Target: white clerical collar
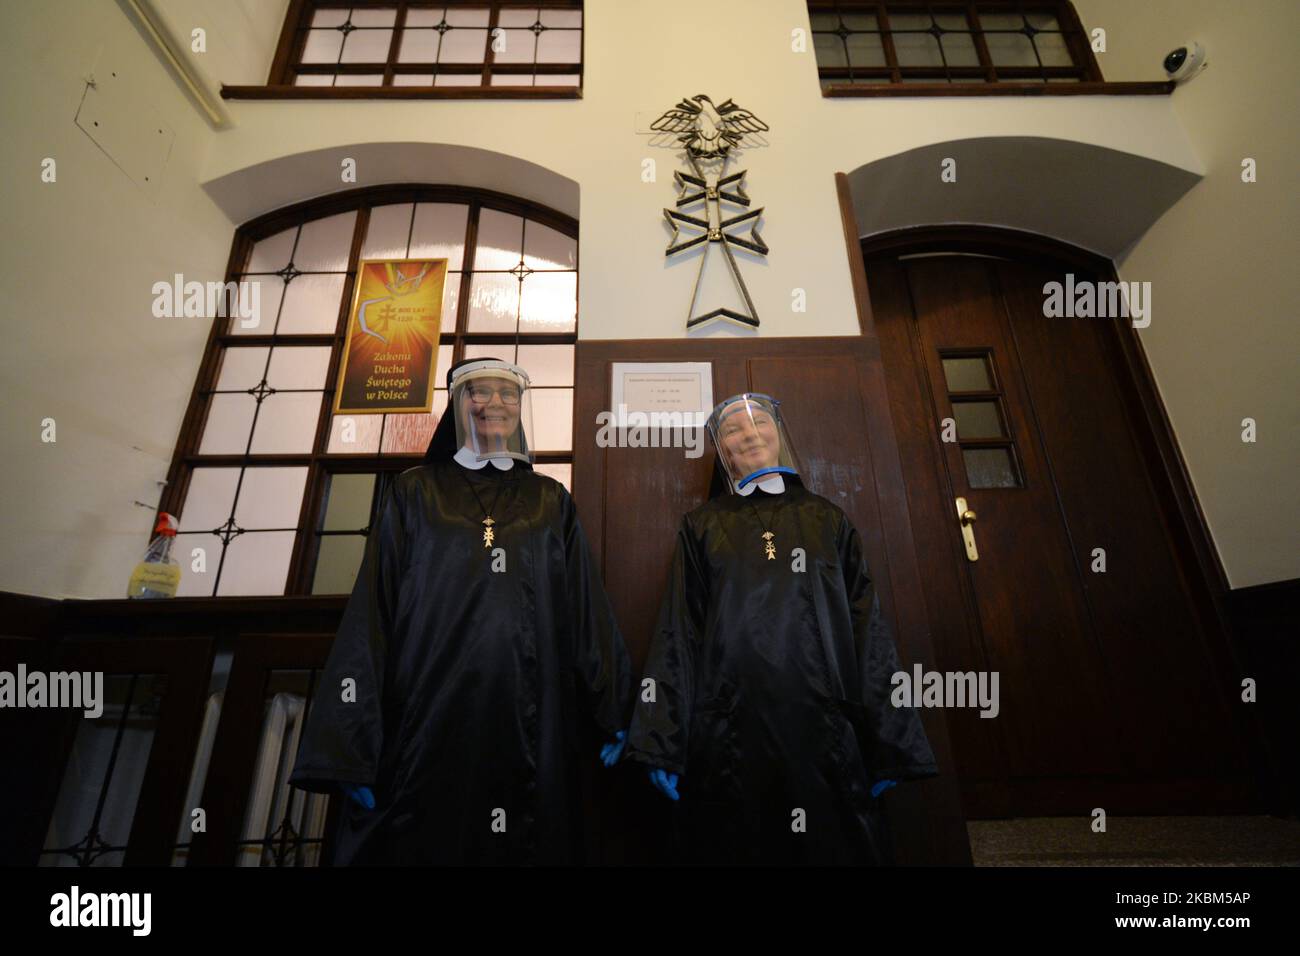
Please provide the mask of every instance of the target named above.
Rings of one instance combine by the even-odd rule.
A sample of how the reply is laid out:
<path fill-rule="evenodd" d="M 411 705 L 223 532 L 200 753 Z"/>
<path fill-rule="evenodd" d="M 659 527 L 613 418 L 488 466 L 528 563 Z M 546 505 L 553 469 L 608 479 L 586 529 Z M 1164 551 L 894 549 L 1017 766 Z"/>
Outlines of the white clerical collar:
<path fill-rule="evenodd" d="M 752 482 L 740 489 L 738 493 L 744 496 L 752 494 L 755 488 L 760 488 L 770 494 L 780 494 L 784 492 L 785 486 L 783 476 L 779 473 L 774 473 L 756 482 Z"/>
<path fill-rule="evenodd" d="M 464 467 L 474 470 L 479 470 L 486 466 L 489 461 L 500 470 L 504 471 L 513 468 L 513 459 L 508 458 L 502 459 L 498 458 L 478 460 L 476 454 L 467 446 L 463 446 L 453 456 L 454 460 Z"/>

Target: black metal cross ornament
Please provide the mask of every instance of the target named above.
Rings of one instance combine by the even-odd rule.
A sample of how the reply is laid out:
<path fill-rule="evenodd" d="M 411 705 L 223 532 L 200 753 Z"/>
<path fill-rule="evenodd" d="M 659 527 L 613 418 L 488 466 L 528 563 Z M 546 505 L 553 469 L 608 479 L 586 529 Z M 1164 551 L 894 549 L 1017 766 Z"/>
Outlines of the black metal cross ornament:
<path fill-rule="evenodd" d="M 664 208 L 664 217 L 674 231 L 664 254 L 670 256 L 705 242 L 710 244 L 701 259 L 688 312 L 688 330 L 716 318 L 724 318 L 757 328 L 760 321 L 730 248 L 733 244 L 765 257 L 769 249 L 757 229 L 764 208 L 749 209 L 751 201 L 744 189 L 745 170 L 725 175 L 732 149 L 740 144 L 746 134 L 768 131 L 769 127 L 752 113 L 728 100 L 716 106 L 706 95 L 698 95 L 684 99 L 650 125 L 657 132 L 675 133 L 693 172 L 675 171 L 674 178 L 679 194 L 674 209 Z M 735 282 L 748 310 L 746 315 L 727 308 L 718 308 L 699 316 L 694 314 L 707 259 L 712 243 L 720 244 Z M 721 161 L 713 180 L 702 171 L 700 162 Z M 723 203 L 749 210 L 724 218 Z M 702 217 L 681 211 L 703 202 Z M 682 226 L 699 230 L 699 234 L 686 239 L 681 236 Z M 748 224 L 748 237 L 743 227 Z"/>

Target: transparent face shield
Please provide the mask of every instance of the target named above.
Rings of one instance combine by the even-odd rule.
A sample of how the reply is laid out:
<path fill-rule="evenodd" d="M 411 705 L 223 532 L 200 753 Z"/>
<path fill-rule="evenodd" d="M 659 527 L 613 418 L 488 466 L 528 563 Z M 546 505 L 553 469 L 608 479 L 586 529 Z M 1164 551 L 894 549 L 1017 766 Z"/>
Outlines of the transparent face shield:
<path fill-rule="evenodd" d="M 708 429 L 734 492 L 773 474 L 799 474 L 798 461 L 781 417 L 777 400 L 759 393 L 744 393 L 728 399 L 715 407 L 708 421 Z"/>
<path fill-rule="evenodd" d="M 531 464 L 531 449 L 527 436 L 532 430 L 531 398 L 528 375 L 518 366 L 496 360 L 468 363 L 458 369 L 452 381 L 449 410 L 455 410 L 456 438 L 459 447 L 469 448 L 479 461 L 510 458 Z"/>

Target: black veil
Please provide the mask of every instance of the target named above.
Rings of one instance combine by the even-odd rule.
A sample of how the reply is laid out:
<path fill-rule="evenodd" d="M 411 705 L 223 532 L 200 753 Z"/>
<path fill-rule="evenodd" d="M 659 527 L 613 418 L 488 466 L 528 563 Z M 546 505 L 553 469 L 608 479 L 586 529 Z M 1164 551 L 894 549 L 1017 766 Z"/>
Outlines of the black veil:
<path fill-rule="evenodd" d="M 717 455 L 715 453 L 711 480 L 708 495 L 710 500 L 721 495 L 726 495 L 731 493 L 730 481 L 725 472 Z"/>

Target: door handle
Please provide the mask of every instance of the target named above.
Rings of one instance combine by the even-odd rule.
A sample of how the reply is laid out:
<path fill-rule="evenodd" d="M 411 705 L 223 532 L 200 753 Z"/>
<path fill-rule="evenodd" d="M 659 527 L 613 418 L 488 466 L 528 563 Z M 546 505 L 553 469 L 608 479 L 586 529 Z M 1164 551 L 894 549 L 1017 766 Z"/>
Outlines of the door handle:
<path fill-rule="evenodd" d="M 968 507 L 966 498 L 962 497 L 955 498 L 958 518 L 960 524 L 967 557 L 969 561 L 974 562 L 979 559 L 974 533 L 974 524 L 976 520 L 976 513 Z"/>

